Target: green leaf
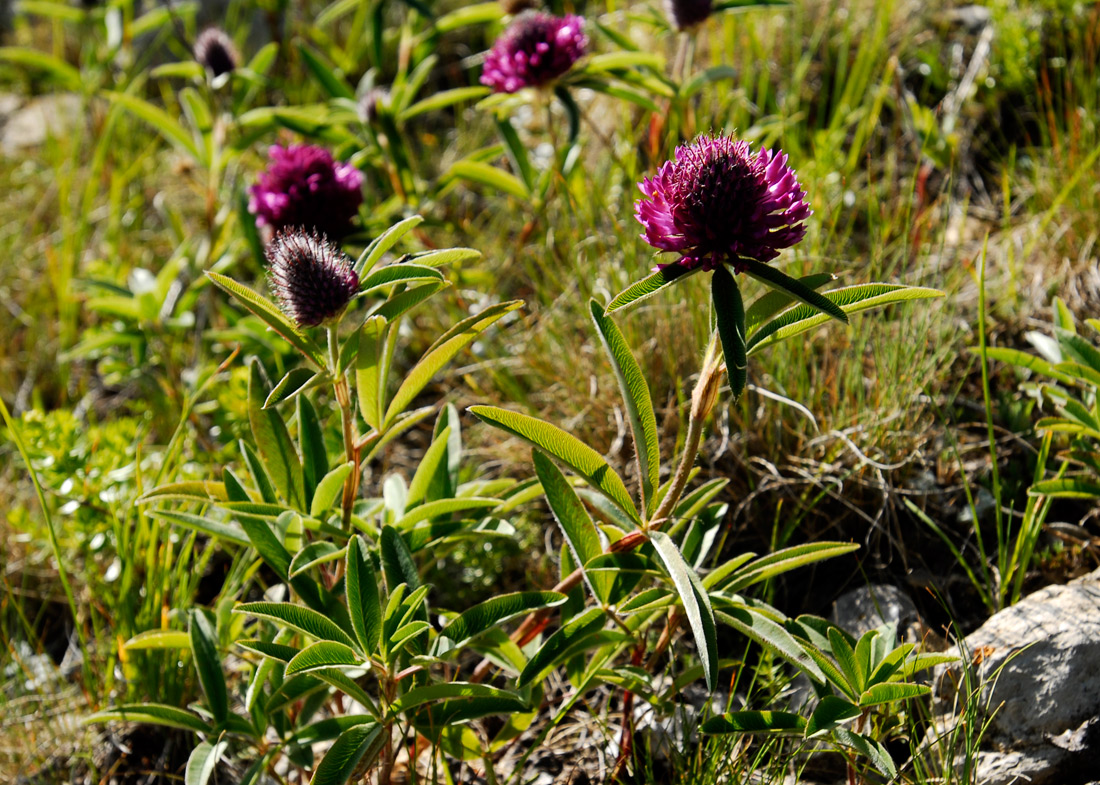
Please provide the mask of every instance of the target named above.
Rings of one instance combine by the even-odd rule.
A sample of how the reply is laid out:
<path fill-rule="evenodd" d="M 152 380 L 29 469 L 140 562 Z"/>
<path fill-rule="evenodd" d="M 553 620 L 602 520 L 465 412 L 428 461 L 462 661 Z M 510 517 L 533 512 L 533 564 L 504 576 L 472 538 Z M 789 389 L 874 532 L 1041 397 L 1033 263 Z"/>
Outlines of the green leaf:
<path fill-rule="evenodd" d="M 318 482 L 329 472 L 328 458 L 321 426 L 317 413 L 313 405 L 307 397 L 303 396 L 298 399 L 297 404 L 299 446 L 301 451 L 304 495 L 303 493 L 303 505 L 313 498 Z"/>
<path fill-rule="evenodd" d="M 861 708 L 842 698 L 832 695 L 828 695 L 822 699 L 809 719 L 804 734 L 807 739 L 830 731 L 847 721 L 857 718 L 862 714 Z"/>
<path fill-rule="evenodd" d="M 134 115 L 151 126 L 168 142 L 175 145 L 190 155 L 197 161 L 205 161 L 205 157 L 193 138 L 192 134 L 164 110 L 134 95 L 116 92 L 105 92 L 105 98 L 123 106 Z"/>
<path fill-rule="evenodd" d="M 393 528 L 399 531 L 404 532 L 422 521 L 442 516 L 470 510 L 481 510 L 494 508 L 500 504 L 500 500 L 495 498 L 481 497 L 459 497 L 461 498 L 443 499 L 425 503 L 413 508 L 393 524 Z"/>
<path fill-rule="evenodd" d="M 848 320 L 846 313 L 835 303 L 804 284 L 800 281 L 765 263 L 749 259 L 744 259 L 745 270 L 748 275 L 773 288 L 781 291 L 822 313 L 846 324 Z"/>
<path fill-rule="evenodd" d="M 1043 481 L 1030 486 L 1028 493 L 1033 496 L 1049 496 L 1065 498 L 1072 498 L 1091 499 L 1100 498 L 1100 482 L 1085 477 L 1071 477 Z"/>
<path fill-rule="evenodd" d="M 248 392 L 248 412 L 251 429 L 268 475 L 278 490 L 289 503 L 298 509 L 303 509 L 305 499 L 302 466 L 284 421 L 275 409 L 263 409 L 263 403 L 266 398 L 266 388 L 261 374 L 259 360 L 251 362 Z"/>
<path fill-rule="evenodd" d="M 192 501 L 204 503 L 223 501 L 227 498 L 224 483 L 212 481 L 182 481 L 184 482 L 168 483 L 157 487 L 141 496 L 136 501 L 137 505 L 158 501 Z"/>
<path fill-rule="evenodd" d="M 379 315 L 374 315 L 365 320 L 359 332 L 359 347 L 356 360 L 356 386 L 360 412 L 367 424 L 375 430 L 381 430 L 383 419 L 383 409 L 385 398 L 385 385 L 388 368 L 388 354 L 386 350 L 386 319 Z"/>
<path fill-rule="evenodd" d="M 830 627 L 828 631 L 828 637 L 833 656 L 846 678 L 851 688 L 858 693 L 862 693 L 868 674 L 862 670 L 859 660 L 856 656 L 855 652 L 842 633 L 835 628 Z"/>
<path fill-rule="evenodd" d="M 486 185 L 523 201 L 528 201 L 531 197 L 529 190 L 522 180 L 511 174 L 484 162 L 469 160 L 465 160 L 455 163 L 444 178 L 458 178 L 479 184 Z"/>
<path fill-rule="evenodd" d="M 228 747 L 228 741 L 223 740 L 216 743 L 205 741 L 199 743 L 193 750 L 188 759 L 185 769 L 184 785 L 206 785 L 214 771 L 217 764 Z"/>
<path fill-rule="evenodd" d="M 153 649 L 173 649 L 177 648 L 190 649 L 191 645 L 189 633 L 176 630 L 164 630 L 157 629 L 141 632 L 134 636 L 122 645 L 127 651 Z"/>
<path fill-rule="evenodd" d="M 345 582 L 345 590 L 352 628 L 365 654 L 369 656 L 378 650 L 382 626 L 382 613 L 377 578 L 373 568 L 371 557 L 363 541 L 358 535 L 354 535 L 348 543 Z"/>
<path fill-rule="evenodd" d="M 350 647 L 354 647 L 354 641 L 333 621 L 313 609 L 290 603 L 254 602 L 238 604 L 232 611 L 270 620 L 281 626 L 289 627 L 317 639 L 338 642 Z"/>
<path fill-rule="evenodd" d="M 1074 384 L 1077 380 L 1069 375 L 1058 371 L 1057 366 L 1038 356 L 1016 349 L 993 347 L 988 347 L 985 354 L 989 359 L 1007 363 L 1038 373 L 1048 376 L 1065 384 Z M 976 355 L 980 354 L 980 347 L 969 347 L 968 351 L 972 354 Z"/>
<path fill-rule="evenodd" d="M 517 681 L 517 688 L 522 688 L 533 682 L 542 680 L 548 671 L 561 663 L 561 655 L 570 650 L 577 644 L 601 630 L 605 622 L 604 612 L 598 608 L 592 608 L 572 619 L 549 637 L 527 663 Z"/>
<path fill-rule="evenodd" d="M 213 622 L 202 609 L 195 608 L 190 611 L 189 637 L 200 684 L 212 714 L 217 723 L 224 723 L 228 715 L 228 696 L 220 658 L 217 649 L 217 638 Z"/>
<path fill-rule="evenodd" d="M 448 283 L 432 282 L 423 285 L 411 288 L 399 294 L 392 296 L 375 311 L 373 315 L 383 318 L 391 324 L 400 317 L 449 285 Z"/>
<path fill-rule="evenodd" d="M 897 776 L 897 770 L 888 752 L 879 742 L 843 728 L 837 728 L 832 733 L 833 739 L 845 746 L 852 748 L 871 761 L 872 765 L 881 773 L 888 778 L 893 778 Z"/>
<path fill-rule="evenodd" d="M 354 269 L 361 279 L 380 261 L 384 254 L 397 244 L 403 237 L 425 220 L 420 215 L 414 215 L 399 222 L 389 228 L 368 245 L 354 265 Z"/>
<path fill-rule="evenodd" d="M 296 554 L 292 560 L 288 570 L 289 577 L 295 577 L 307 571 L 317 565 L 329 562 L 344 557 L 345 549 L 339 548 L 333 543 L 327 540 L 319 540 L 309 544 Z"/>
<path fill-rule="evenodd" d="M 906 683 L 880 683 L 872 686 L 863 692 L 858 703 L 862 709 L 886 703 L 903 700 L 928 694 L 932 691 L 928 686 Z"/>
<path fill-rule="evenodd" d="M 355 666 L 363 664 L 350 646 L 331 641 L 319 641 L 304 648 L 287 663 L 285 672 L 287 676 L 326 668 L 342 666 Z"/>
<path fill-rule="evenodd" d="M 265 658 L 274 660 L 278 662 L 287 663 L 297 655 L 301 650 L 296 647 L 279 643 L 253 639 L 243 639 L 237 641 L 237 645 L 244 649 L 258 654 Z"/>
<path fill-rule="evenodd" d="M 433 267 L 437 267 L 465 262 L 478 260 L 482 256 L 481 252 L 471 248 L 457 247 L 451 248 L 418 252 L 407 256 L 407 261 L 419 265 Z"/>
<path fill-rule="evenodd" d="M 268 409 L 283 401 L 294 397 L 317 383 L 318 374 L 314 369 L 299 367 L 288 372 L 275 386 L 263 404 L 263 408 Z"/>
<path fill-rule="evenodd" d="M 402 583 L 407 585 L 410 589 L 420 588 L 420 581 L 417 569 L 407 545 L 398 531 L 390 525 L 384 525 L 380 537 L 380 555 L 387 585 L 392 594 L 395 587 Z"/>
<path fill-rule="evenodd" d="M 439 634 L 440 639 L 449 639 L 451 648 L 458 648 L 476 636 L 497 625 L 517 616 L 545 608 L 551 608 L 563 604 L 567 599 L 566 595 L 556 592 L 531 591 L 506 594 L 497 596 L 470 608 L 451 621 Z"/>
<path fill-rule="evenodd" d="M 680 96 L 685 99 L 690 98 L 700 91 L 706 84 L 727 79 L 733 80 L 739 78 L 739 72 L 731 66 L 724 64 L 710 67 L 698 72 L 680 86 Z"/>
<path fill-rule="evenodd" d="M 212 728 L 195 714 L 180 708 L 163 704 L 147 703 L 117 706 L 111 709 L 95 713 L 85 719 L 84 723 L 98 723 L 112 721 L 121 721 L 148 724 L 176 728 L 207 734 L 212 733 Z"/>
<path fill-rule="evenodd" d="M 765 321 L 793 303 L 796 299 L 784 291 L 772 289 L 759 297 L 746 309 L 746 335 L 750 335 Z M 817 290 L 823 286 L 836 280 L 836 276 L 830 273 L 818 273 L 800 277 L 799 281 L 810 289 Z"/>
<path fill-rule="evenodd" d="M 330 98 L 342 98 L 350 100 L 355 100 L 355 94 L 345 81 L 338 76 L 322 59 L 319 53 L 300 41 L 297 47 L 303 62 L 307 70 Z"/>
<path fill-rule="evenodd" d="M 504 143 L 505 149 L 513 170 L 521 176 L 525 186 L 530 193 L 537 185 L 537 175 L 531 163 L 527 148 L 520 138 L 510 120 L 506 118 L 502 119 L 498 118 L 495 125 Z"/>
<path fill-rule="evenodd" d="M 593 55 L 587 62 L 584 67 L 585 72 L 596 73 L 638 67 L 642 67 L 663 72 L 665 59 L 658 53 L 641 51 L 618 51 Z"/>
<path fill-rule="evenodd" d="M 309 785 L 345 785 L 360 768 L 364 770 L 371 765 L 381 752 L 388 740 L 387 735 L 379 724 L 373 722 L 352 727 L 344 731 L 328 751 L 315 771 Z"/>
<path fill-rule="evenodd" d="M 596 451 L 586 445 L 570 434 L 555 426 L 533 417 L 492 406 L 476 405 L 469 408 L 470 412 L 486 423 L 512 434 L 539 448 L 578 472 L 588 483 L 601 492 L 636 523 L 641 523 L 638 513 L 621 478 Z"/>
<path fill-rule="evenodd" d="M 639 472 L 641 479 L 642 505 L 648 515 L 655 507 L 655 492 L 659 482 L 659 444 L 656 422 L 648 385 L 636 360 L 617 325 L 605 315 L 603 307 L 594 299 L 589 302 L 591 315 L 616 376 L 631 426 Z"/>
<path fill-rule="evenodd" d="M 465 4 L 435 19 L 435 29 L 440 32 L 448 32 L 472 25 L 485 23 L 498 20 L 503 16 L 504 11 L 498 2 L 484 2 L 480 3 Z"/>
<path fill-rule="evenodd" d="M 360 284 L 360 293 L 366 293 L 374 289 L 399 283 L 428 280 L 441 282 L 445 280 L 442 274 L 433 267 L 419 264 L 395 263 L 378 268 L 369 274 Z"/>
<path fill-rule="evenodd" d="M 406 501 L 407 507 L 413 507 L 425 499 L 434 480 L 448 451 L 451 429 L 448 425 L 441 432 L 433 436 L 433 441 L 421 458 L 409 486 Z"/>
<path fill-rule="evenodd" d="M 722 714 L 710 718 L 699 727 L 703 734 L 716 735 L 735 733 L 754 733 L 799 734 L 803 733 L 807 724 L 805 719 L 793 713 L 768 711 L 742 711 Z"/>
<path fill-rule="evenodd" d="M 842 288 L 818 295 L 833 303 L 848 315 L 873 308 L 910 300 L 934 298 L 945 296 L 939 290 L 891 284 L 872 283 Z M 783 312 L 751 335 L 748 344 L 749 355 L 764 347 L 806 332 L 826 323 L 829 317 L 806 305 L 797 305 Z"/>
<path fill-rule="evenodd" d="M 486 87 L 477 87 L 470 86 L 449 89 L 437 92 L 429 97 L 415 103 L 400 113 L 397 118 L 401 122 L 405 122 L 421 114 L 446 108 L 465 101 L 478 99 L 490 93 L 490 89 Z"/>
<path fill-rule="evenodd" d="M 154 517 L 185 528 L 205 534 L 212 537 L 243 546 L 247 546 L 251 543 L 240 527 L 231 524 L 215 521 L 197 515 L 166 510 L 153 510 L 148 513 Z"/>
<path fill-rule="evenodd" d="M 532 454 L 535 470 L 548 502 L 551 511 L 561 530 L 577 564 L 584 565 L 603 553 L 598 532 L 585 507 L 557 466 L 541 450 L 534 450 Z M 614 576 L 606 573 L 590 573 L 585 570 L 585 578 L 594 594 L 602 604 L 607 602 Z"/>
<path fill-rule="evenodd" d="M 673 583 L 680 597 L 702 660 L 707 687 L 711 691 L 715 690 L 717 671 L 717 637 L 713 610 L 706 592 L 695 573 L 686 562 L 674 542 L 663 532 L 658 531 L 650 533 L 650 540 Z"/>
<path fill-rule="evenodd" d="M 799 642 L 779 624 L 753 608 L 743 604 L 739 607 L 726 607 L 718 612 L 719 618 L 728 625 L 804 671 L 813 679 L 821 683 L 826 681 L 825 675 Z"/>
<path fill-rule="evenodd" d="M 843 555 L 859 549 L 858 543 L 819 542 L 787 547 L 767 556 L 757 559 L 730 573 L 720 570 L 711 573 L 703 582 L 708 589 L 720 588 L 730 592 L 739 592 L 745 588 L 775 576 L 818 561 Z"/>
<path fill-rule="evenodd" d="M 413 723 L 420 732 L 431 737 L 448 728 L 467 721 L 495 714 L 510 714 L 524 712 L 529 709 L 528 704 L 517 696 L 484 698 L 480 697 L 449 700 L 423 707 L 415 713 Z"/>
<path fill-rule="evenodd" d="M 521 697 L 509 691 L 481 684 L 466 682 L 449 682 L 429 685 L 415 688 L 397 698 L 390 707 L 390 716 L 395 716 L 425 704 L 443 700 L 459 698 L 496 698 L 514 701 L 522 701 Z"/>
<path fill-rule="evenodd" d="M 321 348 L 286 317 L 275 304 L 227 276 L 218 273 L 207 271 L 206 276 L 218 287 L 235 298 L 246 308 L 258 317 L 319 368 L 324 369 L 326 365 L 325 355 Z"/>
<path fill-rule="evenodd" d="M 745 311 L 740 290 L 734 278 L 725 267 L 721 266 L 715 270 L 712 279 L 712 294 L 717 324 L 732 394 L 736 400 L 744 390 L 747 378 L 747 350 L 745 336 Z"/>
<path fill-rule="evenodd" d="M 13 47 L 0 47 L 0 62 L 12 63 L 16 65 L 44 72 L 53 77 L 64 89 L 74 92 L 82 92 L 85 86 L 85 81 L 79 70 L 63 60 L 36 49 L 11 46 Z"/>
<path fill-rule="evenodd" d="M 700 268 L 688 271 L 676 265 L 667 265 L 666 267 L 633 284 L 614 298 L 605 309 L 605 314 L 609 315 L 615 311 L 638 303 L 656 294 L 675 282 L 698 272 Z"/>
<path fill-rule="evenodd" d="M 489 306 L 478 314 L 463 320 L 444 333 L 408 373 L 395 394 L 386 411 L 383 421 L 387 426 L 407 407 L 442 367 L 483 331 L 499 319 L 522 306 L 523 301 L 510 301 Z"/>
<path fill-rule="evenodd" d="M 310 507 L 310 517 L 319 518 L 332 508 L 341 492 L 347 478 L 355 467 L 351 461 L 336 467 L 325 475 L 317 484 Z"/>
<path fill-rule="evenodd" d="M 250 474 L 263 502 L 273 504 L 278 502 L 278 498 L 269 476 L 263 466 L 262 462 L 250 444 L 241 439 L 239 443 L 240 449 Z"/>

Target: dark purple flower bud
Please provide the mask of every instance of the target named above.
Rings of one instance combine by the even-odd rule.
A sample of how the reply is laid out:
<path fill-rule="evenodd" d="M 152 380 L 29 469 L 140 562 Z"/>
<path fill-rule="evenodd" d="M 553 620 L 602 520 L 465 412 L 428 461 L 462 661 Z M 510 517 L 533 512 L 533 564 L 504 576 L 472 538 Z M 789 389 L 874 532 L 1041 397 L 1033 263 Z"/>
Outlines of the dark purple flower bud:
<path fill-rule="evenodd" d="M 195 60 L 217 77 L 230 72 L 237 68 L 239 64 L 239 56 L 231 38 L 221 29 L 211 27 L 201 32 L 194 45 L 193 52 Z"/>
<path fill-rule="evenodd" d="M 538 0 L 499 0 L 501 6 L 507 15 L 516 15 L 526 10 L 537 8 L 539 4 Z"/>
<path fill-rule="evenodd" d="M 677 147 L 674 160 L 666 162 L 654 176 L 638 184 L 645 197 L 635 203 L 635 216 L 644 228 L 642 238 L 657 249 L 681 254 L 676 263 L 686 269 L 713 269 L 725 262 L 738 272 L 744 268 L 744 258 L 766 262 L 775 258 L 780 250 L 795 245 L 806 235 L 804 222 L 812 213 L 795 173 L 787 164 L 787 154 L 763 150 L 753 154 L 748 143 L 728 137 L 700 136 L 693 144 Z"/>
<path fill-rule="evenodd" d="M 669 20 L 677 30 L 687 30 L 703 22 L 711 15 L 713 7 L 713 0 L 665 0 L 664 4 L 666 15 Z"/>
<path fill-rule="evenodd" d="M 310 327 L 328 323 L 342 315 L 359 287 L 359 277 L 353 268 L 351 260 L 322 236 L 290 228 L 279 233 L 266 249 L 269 283 L 284 313 L 300 327 Z"/>
<path fill-rule="evenodd" d="M 358 104 L 358 108 L 360 119 L 365 123 L 369 125 L 377 121 L 380 110 L 388 107 L 390 97 L 388 91 L 382 88 L 372 88 L 360 97 Z"/>
<path fill-rule="evenodd" d="M 481 83 L 491 87 L 495 92 L 514 93 L 524 88 L 545 85 L 567 72 L 579 58 L 585 54 L 588 41 L 584 31 L 584 20 L 578 16 L 556 17 L 542 12 L 525 12 L 515 19 L 486 56 Z"/>
<path fill-rule="evenodd" d="M 269 148 L 270 165 L 250 191 L 249 211 L 255 215 L 258 227 L 268 226 L 277 231 L 287 227 L 302 227 L 307 230 L 315 230 L 337 239 L 347 234 L 362 202 L 362 173 L 350 164 L 336 162 L 326 149 L 301 144 L 284 147 L 274 145 Z"/>

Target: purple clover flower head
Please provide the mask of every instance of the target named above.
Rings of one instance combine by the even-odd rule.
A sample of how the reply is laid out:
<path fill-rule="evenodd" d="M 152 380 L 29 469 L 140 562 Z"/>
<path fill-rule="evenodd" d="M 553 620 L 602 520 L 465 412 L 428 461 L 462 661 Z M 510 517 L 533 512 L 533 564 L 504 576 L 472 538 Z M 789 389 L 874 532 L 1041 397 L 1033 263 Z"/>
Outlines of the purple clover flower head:
<path fill-rule="evenodd" d="M 664 4 L 666 15 L 669 20 L 677 30 L 687 30 L 703 22 L 711 15 L 713 7 L 713 0 L 665 0 Z"/>
<path fill-rule="evenodd" d="M 232 40 L 222 29 L 211 27 L 203 31 L 196 40 L 193 49 L 193 56 L 197 62 L 217 77 L 230 72 L 236 69 L 240 59 Z"/>
<path fill-rule="evenodd" d="M 270 165 L 250 189 L 249 211 L 255 215 L 257 226 L 267 226 L 276 231 L 289 227 L 301 227 L 306 230 L 315 230 L 337 239 L 346 235 L 363 199 L 362 188 L 363 174 L 350 164 L 336 162 L 326 149 L 307 145 L 292 145 L 288 147 L 274 145 L 269 148 Z"/>
<path fill-rule="evenodd" d="M 328 323 L 341 316 L 359 288 L 359 278 L 349 258 L 322 236 L 296 229 L 282 230 L 266 248 L 269 284 L 285 314 L 300 327 L 310 327 Z"/>
<path fill-rule="evenodd" d="M 795 245 L 806 235 L 804 222 L 812 213 L 794 171 L 787 164 L 787 154 L 761 150 L 754 155 L 748 143 L 728 137 L 703 135 L 691 144 L 677 147 L 674 159 L 663 164 L 654 177 L 645 179 L 638 185 L 645 197 L 635 202 L 635 216 L 645 229 L 640 237 L 657 249 L 681 254 L 676 263 L 686 270 L 712 270 L 726 262 L 738 273 L 745 269 L 744 258 L 767 262 L 778 256 L 780 250 Z"/>
<path fill-rule="evenodd" d="M 526 12 L 517 17 L 495 44 L 487 55 L 480 81 L 499 93 L 515 93 L 524 88 L 545 85 L 567 72 L 586 51 L 588 40 L 584 32 L 584 19 L 575 15 L 559 17 L 540 12 Z"/>

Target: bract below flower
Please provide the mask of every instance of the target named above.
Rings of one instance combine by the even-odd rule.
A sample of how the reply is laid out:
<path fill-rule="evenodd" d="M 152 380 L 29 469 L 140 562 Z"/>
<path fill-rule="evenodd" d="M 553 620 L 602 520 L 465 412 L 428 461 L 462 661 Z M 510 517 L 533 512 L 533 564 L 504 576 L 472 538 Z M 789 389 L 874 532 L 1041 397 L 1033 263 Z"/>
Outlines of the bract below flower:
<path fill-rule="evenodd" d="M 326 149 L 308 145 L 292 145 L 288 147 L 274 145 L 269 148 L 270 165 L 250 191 L 249 211 L 256 215 L 257 226 L 268 226 L 276 231 L 289 227 L 298 227 L 319 232 L 335 239 L 347 234 L 363 200 L 362 187 L 363 175 L 351 164 L 336 162 Z"/>
<path fill-rule="evenodd" d="M 514 93 L 527 87 L 536 87 L 550 83 L 568 71 L 579 58 L 585 54 L 588 42 L 584 29 L 584 19 L 574 15 L 559 17 L 540 12 L 525 12 L 516 19 L 496 42 L 486 57 L 481 82 L 499 93 Z"/>
<path fill-rule="evenodd" d="M 710 270 L 725 262 L 736 271 L 743 271 L 745 258 L 765 262 L 775 258 L 781 249 L 795 245 L 806 235 L 804 222 L 812 213 L 795 173 L 787 164 L 787 154 L 762 150 L 754 154 L 748 143 L 728 137 L 701 136 L 693 144 L 677 147 L 674 159 L 663 164 L 654 177 L 645 179 L 638 185 L 645 197 L 635 202 L 635 216 L 644 228 L 642 238 L 657 249 L 681 254 L 676 264 L 687 270 L 700 269 Z"/>
<path fill-rule="evenodd" d="M 342 314 L 358 290 L 359 278 L 349 258 L 324 238 L 312 233 L 291 229 L 279 233 L 267 247 L 269 284 L 283 311 L 300 327 L 316 326 L 330 322 Z"/>

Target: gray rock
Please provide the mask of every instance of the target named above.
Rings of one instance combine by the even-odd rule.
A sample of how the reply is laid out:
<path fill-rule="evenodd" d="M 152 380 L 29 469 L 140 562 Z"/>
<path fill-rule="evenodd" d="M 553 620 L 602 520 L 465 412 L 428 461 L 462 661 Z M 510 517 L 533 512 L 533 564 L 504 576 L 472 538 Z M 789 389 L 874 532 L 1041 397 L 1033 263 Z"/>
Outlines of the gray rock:
<path fill-rule="evenodd" d="M 908 595 L 895 586 L 886 584 L 872 584 L 849 591 L 835 601 L 830 618 L 836 625 L 857 638 L 869 631 L 886 624 L 896 625 L 899 640 L 917 642 L 920 636 L 920 619 L 916 607 Z"/>
<path fill-rule="evenodd" d="M 62 135 L 78 121 L 82 105 L 81 98 L 73 94 L 58 94 L 44 96 L 34 99 L 10 115 L 0 131 L 0 151 L 8 155 L 16 154 L 24 149 L 40 145 L 50 137 Z"/>
<path fill-rule="evenodd" d="M 1063 586 L 1051 586 L 1031 595 L 1014 606 L 996 614 L 965 640 L 964 661 L 970 661 L 982 686 L 981 703 L 995 713 L 982 740 L 983 751 L 979 755 L 977 780 L 985 785 L 1008 785 L 1030 781 L 1031 785 L 1065 785 L 1094 778 L 1100 762 L 1100 570 Z M 938 707 L 950 713 L 955 697 L 954 685 L 961 683 L 960 666 L 945 669 L 936 680 Z"/>

